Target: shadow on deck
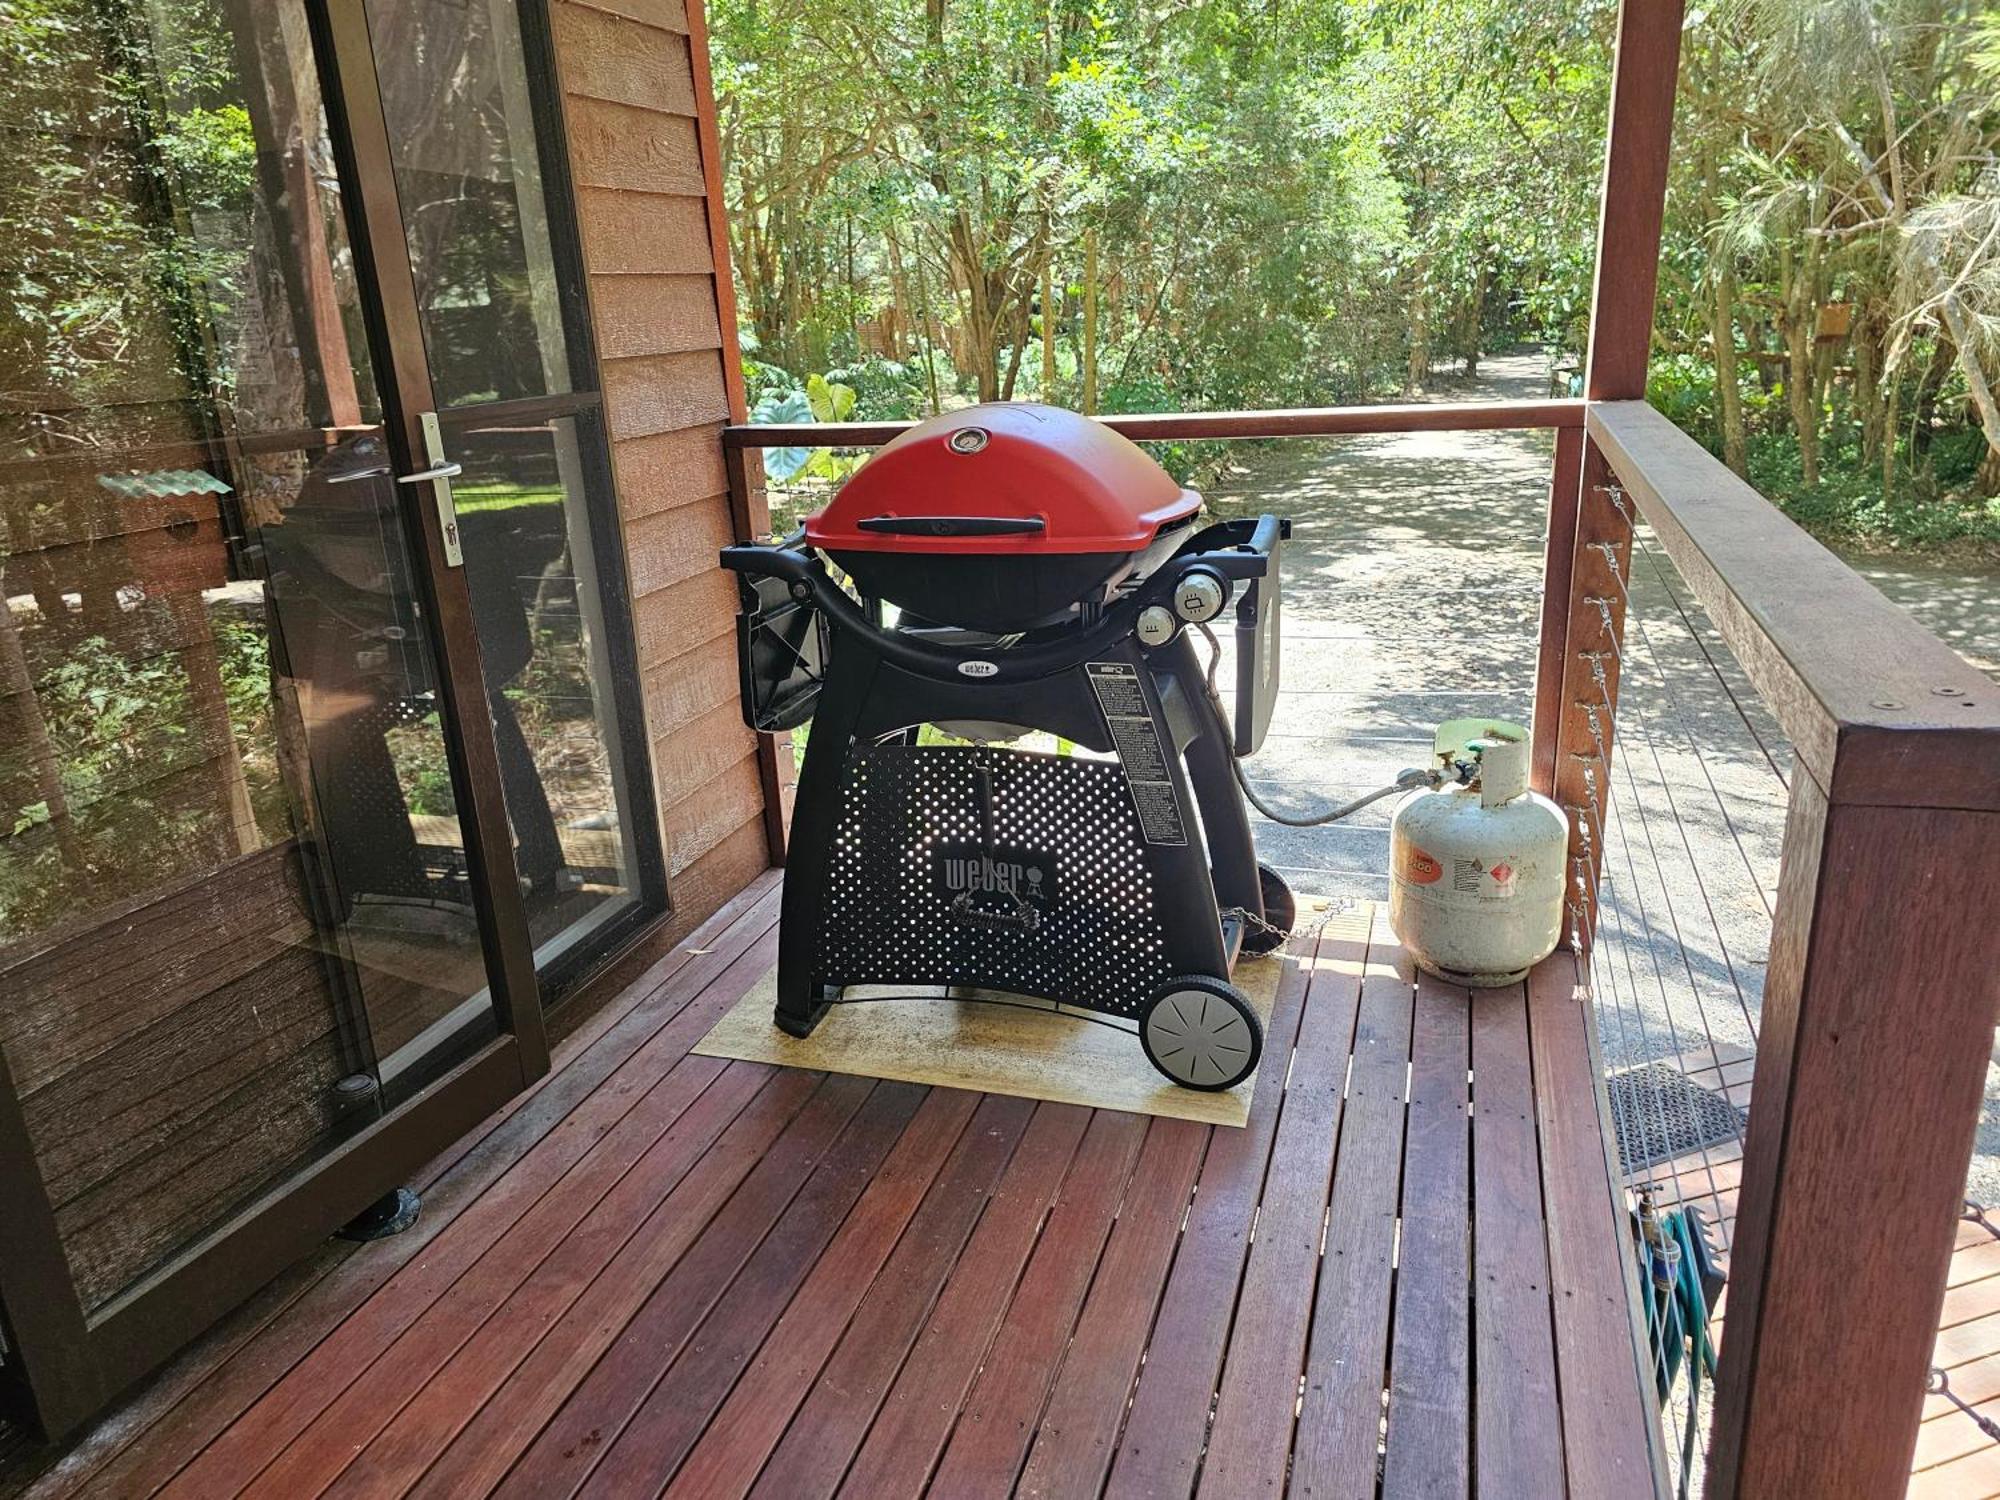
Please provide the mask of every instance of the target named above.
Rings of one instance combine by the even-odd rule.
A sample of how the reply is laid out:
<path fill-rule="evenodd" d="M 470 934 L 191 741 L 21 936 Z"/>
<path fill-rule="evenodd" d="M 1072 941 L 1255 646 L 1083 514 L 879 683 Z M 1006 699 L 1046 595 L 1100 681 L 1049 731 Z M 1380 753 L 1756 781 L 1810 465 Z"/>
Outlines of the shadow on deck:
<path fill-rule="evenodd" d="M 1201 1494 L 1397 1495 L 1588 1496 L 1650 1492 L 1654 1471 L 1625 1279 L 1630 1270 L 1599 1122 L 1590 1016 L 1560 955 L 1526 985 L 1476 996 L 1418 982 L 1363 910 L 1294 941 L 1246 1129 L 692 1057 L 688 1050 L 774 961 L 778 879 L 769 875 L 568 1041 L 550 1077 L 430 1171 L 419 1227 L 375 1246 L 333 1248 L 286 1276 L 27 1485 L 32 1495 L 406 1494 L 810 1495 Z"/>

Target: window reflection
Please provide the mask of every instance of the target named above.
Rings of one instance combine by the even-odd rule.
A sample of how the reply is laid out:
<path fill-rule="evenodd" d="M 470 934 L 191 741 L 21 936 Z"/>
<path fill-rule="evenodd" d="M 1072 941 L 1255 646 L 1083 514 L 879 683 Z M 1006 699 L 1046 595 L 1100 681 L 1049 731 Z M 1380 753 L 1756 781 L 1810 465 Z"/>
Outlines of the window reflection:
<path fill-rule="evenodd" d="M 367 7 L 377 55 L 394 61 L 380 70 L 383 102 L 437 400 L 444 407 L 564 392 L 571 386 L 560 299 L 514 0 L 462 0 L 457 5 L 418 0 L 371 0 Z"/>
<path fill-rule="evenodd" d="M 453 799 L 449 748 L 420 584 L 386 450 L 315 61 L 300 0 L 53 0 L 0 22 L 0 287 L 0 957 L 0 1041 L 79 1292 L 94 1309 L 497 1031 Z"/>

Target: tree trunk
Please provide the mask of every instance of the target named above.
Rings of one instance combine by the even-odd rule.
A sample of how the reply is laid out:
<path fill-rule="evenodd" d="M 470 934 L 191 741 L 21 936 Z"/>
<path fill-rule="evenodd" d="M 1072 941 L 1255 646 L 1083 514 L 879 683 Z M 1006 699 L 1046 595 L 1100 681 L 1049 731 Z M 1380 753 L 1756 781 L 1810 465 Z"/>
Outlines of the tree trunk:
<path fill-rule="evenodd" d="M 1052 400 L 1057 376 L 1055 334 L 1056 320 L 1052 256 L 1044 259 L 1041 281 L 1041 394 L 1044 401 Z"/>
<path fill-rule="evenodd" d="M 1737 475 L 1747 477 L 1747 443 L 1733 318 L 1738 283 L 1733 270 L 1724 269 L 1715 279 L 1711 318 L 1711 333 L 1724 460 Z"/>
<path fill-rule="evenodd" d="M 1096 228 L 1090 227 L 1084 231 L 1083 320 L 1083 344 L 1080 361 L 1082 382 L 1081 409 L 1085 414 L 1095 414 L 1098 401 L 1098 287 L 1098 244 Z"/>
<path fill-rule="evenodd" d="M 1747 445 L 1736 344 L 1735 313 L 1738 285 L 1734 267 L 1727 252 L 1716 250 L 1714 230 L 1710 231 L 1710 253 L 1716 256 L 1719 268 L 1711 278 L 1710 332 L 1717 393 L 1721 444 L 1725 463 L 1738 475 L 1747 478 Z M 1704 130 L 1701 156 L 1703 216 L 1712 225 L 1717 217 L 1721 183 L 1716 154 L 1712 144 L 1713 132 Z M 1715 103 L 1714 83 L 1721 66 L 1720 32 L 1712 31 L 1700 96 L 1705 106 Z"/>
<path fill-rule="evenodd" d="M 1865 310 L 1855 318 L 1850 338 L 1854 364 L 1854 402 L 1860 427 L 1864 462 L 1873 464 L 1880 460 L 1883 434 L 1882 390 L 1879 376 L 1881 352 L 1875 340 L 1876 328 Z"/>
<path fill-rule="evenodd" d="M 1408 304 L 1408 327 L 1409 341 L 1406 385 L 1412 394 L 1420 394 L 1426 385 L 1430 371 L 1429 314 L 1424 282 L 1427 271 L 1427 256 L 1419 256 L 1411 283 L 1412 288 Z"/>
<path fill-rule="evenodd" d="M 1024 290 L 1016 300 L 1012 324 L 1008 362 L 1001 384 L 1001 400 L 1014 400 L 1017 379 L 1029 339 L 1029 322 L 1030 306 L 1029 293 Z"/>
<path fill-rule="evenodd" d="M 1784 336 L 1787 354 L 1786 393 L 1788 406 L 1799 449 L 1803 481 L 1809 488 L 1819 483 L 1819 432 L 1813 393 L 1813 351 L 1817 312 L 1810 266 L 1800 267 L 1788 250 L 1783 257 L 1786 275 L 1784 307 Z"/>
<path fill-rule="evenodd" d="M 1884 404 L 1883 431 L 1880 454 L 1882 493 L 1885 505 L 1893 506 L 1897 504 L 1895 464 L 1898 428 L 1900 417 L 1900 383 L 1892 378 L 1887 381 L 1887 396 Z"/>
<path fill-rule="evenodd" d="M 2000 407 L 1974 352 L 1973 330 L 1966 325 L 1964 313 L 1954 292 L 1946 296 L 1942 305 L 1943 318 L 1956 346 L 1959 364 L 1967 380 L 1969 391 L 1989 448 L 1978 472 L 1982 495 L 2000 494 Z"/>

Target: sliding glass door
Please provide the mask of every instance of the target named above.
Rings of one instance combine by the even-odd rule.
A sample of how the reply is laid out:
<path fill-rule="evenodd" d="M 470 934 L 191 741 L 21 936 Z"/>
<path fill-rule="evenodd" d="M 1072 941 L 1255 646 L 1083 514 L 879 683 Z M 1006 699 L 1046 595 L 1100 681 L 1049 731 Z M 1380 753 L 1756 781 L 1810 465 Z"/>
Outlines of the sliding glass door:
<path fill-rule="evenodd" d="M 542 1008 L 664 907 L 605 444 L 562 182 L 537 7 L 482 0 L 53 0 L 0 34 L 0 276 L 11 300 L 0 334 L 0 1173 L 1 1357 L 57 1428 L 86 1413 L 547 1068 Z"/>
<path fill-rule="evenodd" d="M 615 929 L 659 902 L 659 870 L 633 835 L 645 777 L 634 665 L 626 648 L 624 577 L 576 250 L 550 214 L 550 177 L 536 121 L 554 95 L 553 81 L 530 74 L 534 58 L 516 0 L 368 0 L 366 8 L 407 251 L 445 459 L 459 466 L 455 503 L 521 889 L 544 986 L 552 990 Z"/>

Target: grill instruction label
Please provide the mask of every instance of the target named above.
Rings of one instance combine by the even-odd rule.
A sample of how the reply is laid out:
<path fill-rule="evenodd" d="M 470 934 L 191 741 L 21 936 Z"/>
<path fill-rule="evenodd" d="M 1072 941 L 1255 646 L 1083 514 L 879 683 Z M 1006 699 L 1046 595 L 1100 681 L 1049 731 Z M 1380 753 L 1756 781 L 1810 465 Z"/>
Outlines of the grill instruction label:
<path fill-rule="evenodd" d="M 1188 842 L 1185 822 L 1173 785 L 1167 755 L 1135 666 L 1120 662 L 1089 662 L 1085 666 L 1133 798 L 1144 838 L 1151 844 L 1184 845 Z"/>

